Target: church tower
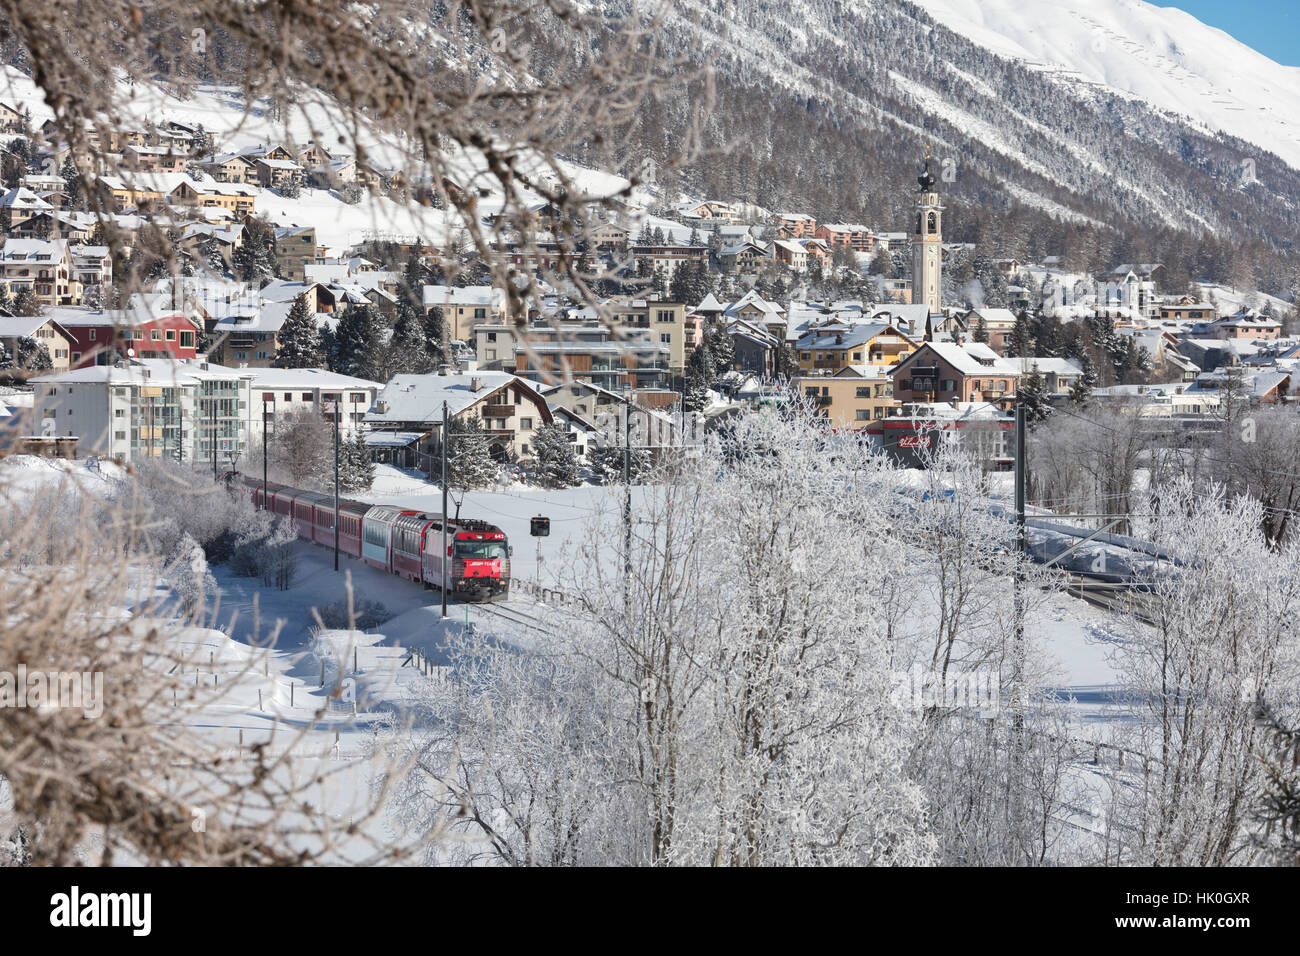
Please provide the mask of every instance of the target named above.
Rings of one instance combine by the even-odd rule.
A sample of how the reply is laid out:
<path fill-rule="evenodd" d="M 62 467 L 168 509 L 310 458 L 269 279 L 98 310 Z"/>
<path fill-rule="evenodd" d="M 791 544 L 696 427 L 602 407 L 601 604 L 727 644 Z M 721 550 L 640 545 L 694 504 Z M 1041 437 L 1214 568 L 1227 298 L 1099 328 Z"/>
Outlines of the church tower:
<path fill-rule="evenodd" d="M 938 193 L 935 189 L 936 179 L 929 169 L 930 157 L 927 149 L 924 169 L 918 178 L 919 190 L 915 230 L 912 239 L 913 266 L 912 271 L 912 304 L 927 304 L 933 314 L 941 312 L 942 214 L 943 210 Z"/>

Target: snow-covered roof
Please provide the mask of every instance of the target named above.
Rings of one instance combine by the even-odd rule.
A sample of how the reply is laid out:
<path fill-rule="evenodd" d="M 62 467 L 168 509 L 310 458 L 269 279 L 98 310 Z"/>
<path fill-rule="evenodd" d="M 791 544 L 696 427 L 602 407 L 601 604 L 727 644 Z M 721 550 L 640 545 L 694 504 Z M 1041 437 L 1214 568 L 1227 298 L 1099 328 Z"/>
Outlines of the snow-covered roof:
<path fill-rule="evenodd" d="M 1053 357 L 1008 357 L 1003 360 L 1015 367 L 1020 374 L 1029 375 L 1036 368 L 1040 374 L 1055 374 L 1059 376 L 1082 376 L 1082 368 L 1076 363 L 1069 359 Z"/>
<path fill-rule="evenodd" d="M 374 424 L 415 422 L 437 424 L 441 422 L 443 402 L 447 402 L 448 413 L 454 416 L 476 404 L 507 384 L 517 383 L 530 390 L 533 386 L 514 374 L 496 371 L 449 374 L 396 374 L 376 397 L 375 405 L 366 416 L 366 421 Z M 476 381 L 481 385 L 476 391 L 473 386 Z"/>
<path fill-rule="evenodd" d="M 330 389 L 381 389 L 385 386 L 380 383 L 322 369 L 296 368 L 258 368 L 245 370 L 254 388 L 278 389 L 282 388 L 295 389 L 309 388 Z"/>
<path fill-rule="evenodd" d="M 156 385 L 160 383 L 179 386 L 196 384 L 204 380 L 223 379 L 247 379 L 248 371 L 199 361 L 160 359 L 130 359 L 111 365 L 94 365 L 68 371 L 61 374 L 34 378 L 34 382 L 57 384 L 75 384 Z"/>
<path fill-rule="evenodd" d="M 52 210 L 54 207 L 27 188 L 20 186 L 5 192 L 0 198 L 0 207 L 8 207 L 18 209 L 46 211 Z"/>
<path fill-rule="evenodd" d="M 425 308 L 440 306 L 482 306 L 487 307 L 504 305 L 504 291 L 492 286 L 473 286 L 461 287 L 442 285 L 424 285 L 423 290 L 423 303 Z"/>

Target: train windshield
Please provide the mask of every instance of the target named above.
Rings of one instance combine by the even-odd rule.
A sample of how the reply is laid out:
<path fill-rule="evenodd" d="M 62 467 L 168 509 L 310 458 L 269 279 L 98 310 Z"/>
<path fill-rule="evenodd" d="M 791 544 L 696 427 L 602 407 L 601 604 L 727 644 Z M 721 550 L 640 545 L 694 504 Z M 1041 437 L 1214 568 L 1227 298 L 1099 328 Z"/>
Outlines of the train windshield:
<path fill-rule="evenodd" d="M 455 541 L 455 557 L 464 559 L 481 560 L 504 559 L 507 555 L 506 545 L 502 542 L 486 541 Z"/>

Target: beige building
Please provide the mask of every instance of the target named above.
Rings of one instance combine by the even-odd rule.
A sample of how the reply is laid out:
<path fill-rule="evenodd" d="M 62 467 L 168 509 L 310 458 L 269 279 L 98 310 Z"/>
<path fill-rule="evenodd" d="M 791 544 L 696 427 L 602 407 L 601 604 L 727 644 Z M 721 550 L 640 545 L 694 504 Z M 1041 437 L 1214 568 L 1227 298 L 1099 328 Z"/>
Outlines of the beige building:
<path fill-rule="evenodd" d="M 793 387 L 816 405 L 818 413 L 829 420 L 835 428 L 856 430 L 864 428 L 870 423 L 888 418 L 897 404 L 893 397 L 893 381 L 885 367 L 860 365 L 847 367 L 831 376 L 803 376 L 793 380 Z"/>
<path fill-rule="evenodd" d="M 474 340 L 473 328 L 482 323 L 502 323 L 508 320 L 504 291 L 490 286 L 457 287 L 442 285 L 425 285 L 423 289 L 423 305 L 426 311 L 436 308 L 441 310 L 449 340 L 467 342 Z"/>
<path fill-rule="evenodd" d="M 0 342 L 10 359 L 16 361 L 19 355 L 19 340 L 28 338 L 39 344 L 45 345 L 52 363 L 52 374 L 60 374 L 69 370 L 72 339 L 68 332 L 54 320 L 43 316 L 19 317 L 0 316 Z"/>

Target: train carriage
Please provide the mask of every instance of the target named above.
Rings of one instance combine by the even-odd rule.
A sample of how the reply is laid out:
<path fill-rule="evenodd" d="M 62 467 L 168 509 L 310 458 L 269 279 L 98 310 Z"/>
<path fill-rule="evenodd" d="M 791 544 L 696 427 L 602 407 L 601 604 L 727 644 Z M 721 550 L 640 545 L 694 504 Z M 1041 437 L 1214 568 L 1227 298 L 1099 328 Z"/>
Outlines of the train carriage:
<path fill-rule="evenodd" d="M 362 527 L 363 519 L 370 506 L 360 502 L 346 500 L 340 502 L 339 513 L 339 543 L 340 551 L 356 558 L 361 558 Z"/>
<path fill-rule="evenodd" d="M 393 521 L 392 532 L 391 571 L 417 583 L 422 580 L 422 558 L 426 537 L 431 527 L 441 527 L 434 522 L 434 516 L 422 513 L 410 513 L 400 515 Z"/>
<path fill-rule="evenodd" d="M 386 506 L 372 506 L 363 517 L 362 556 L 367 564 L 386 571 L 392 571 L 391 552 L 391 535 L 393 522 L 403 514 L 414 514 L 414 511 Z"/>
<path fill-rule="evenodd" d="M 318 537 L 317 524 L 318 507 L 332 512 L 332 498 L 314 492 L 300 492 L 294 499 L 292 517 L 300 536 L 321 543 L 332 543 L 332 519 L 325 517 L 330 529 L 328 542 L 322 537 Z"/>

